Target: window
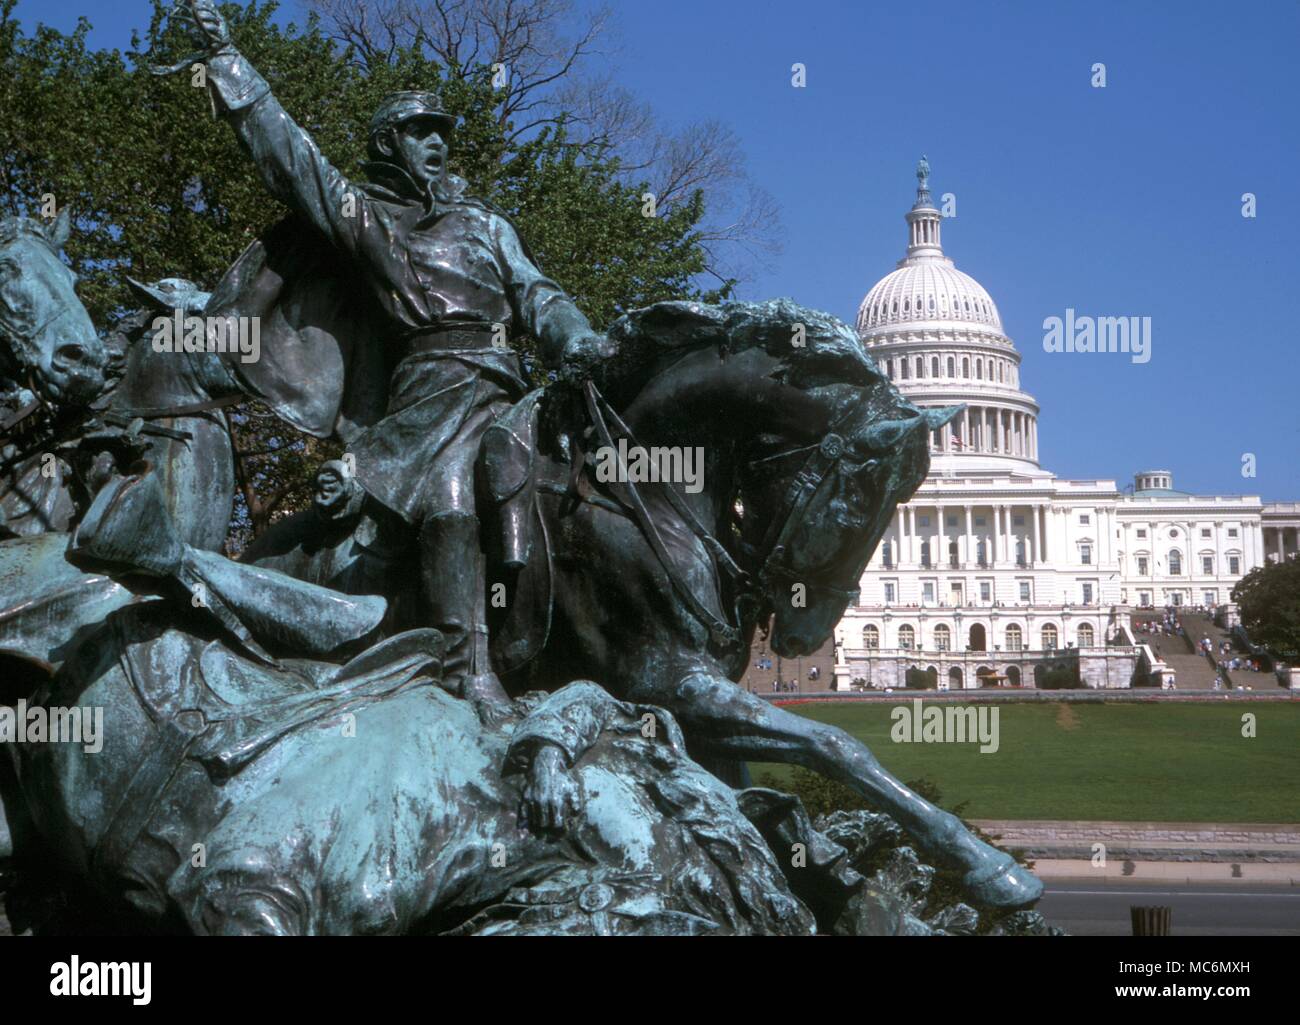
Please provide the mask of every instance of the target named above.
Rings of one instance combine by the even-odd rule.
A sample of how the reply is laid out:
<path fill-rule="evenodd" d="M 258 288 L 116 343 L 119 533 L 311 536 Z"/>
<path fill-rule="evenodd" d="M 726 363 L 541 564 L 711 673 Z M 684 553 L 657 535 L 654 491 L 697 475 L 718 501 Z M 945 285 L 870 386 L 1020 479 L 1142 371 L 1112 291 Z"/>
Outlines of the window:
<path fill-rule="evenodd" d="M 1149 592 L 1143 591 L 1139 593 L 1139 603 L 1140 607 L 1150 607 L 1152 603 L 1151 600 L 1151 593 Z"/>
<path fill-rule="evenodd" d="M 979 527 L 985 526 L 985 517 L 981 516 L 976 516 L 974 519 L 974 525 Z"/>
<path fill-rule="evenodd" d="M 962 363 L 962 376 L 965 378 L 970 378 L 969 358 L 963 358 Z"/>
<path fill-rule="evenodd" d="M 892 542 L 886 541 L 880 548 L 880 564 L 887 569 L 894 569 L 894 546 Z"/>
<path fill-rule="evenodd" d="M 904 625 L 899 628 L 899 646 L 904 649 L 912 649 L 915 645 L 915 629 L 910 625 Z"/>
<path fill-rule="evenodd" d="M 1024 526 L 1024 515 L 1013 515 L 1013 526 Z"/>
<path fill-rule="evenodd" d="M 1009 651 L 1020 651 L 1023 647 L 1023 637 L 1021 627 L 1016 624 L 1010 624 L 1006 630 L 1006 646 Z"/>
<path fill-rule="evenodd" d="M 1217 605 L 1217 590 L 1208 590 L 1203 592 L 1203 600 L 1205 605 L 1209 606 L 1213 606 Z"/>
<path fill-rule="evenodd" d="M 896 588 L 897 586 L 895 582 L 890 581 L 884 583 L 884 600 L 886 605 L 893 605 L 896 601 Z"/>
<path fill-rule="evenodd" d="M 1091 582 L 1082 582 L 1081 586 L 1082 596 L 1082 604 L 1087 605 L 1093 604 L 1094 594 L 1094 584 Z"/>
<path fill-rule="evenodd" d="M 1233 575 L 1238 575 L 1240 572 L 1240 561 L 1238 556 L 1233 555 L 1228 557 L 1229 567 L 1229 573 Z"/>
<path fill-rule="evenodd" d="M 1082 565 L 1091 565 L 1092 561 L 1092 546 L 1089 544 L 1080 544 L 1080 554 Z"/>
<path fill-rule="evenodd" d="M 877 649 L 879 646 L 879 630 L 877 626 L 869 624 L 863 627 L 862 634 L 862 643 L 864 648 L 869 649 Z"/>
<path fill-rule="evenodd" d="M 957 519 L 956 515 L 946 516 L 946 526 L 953 527 L 957 526 Z"/>
<path fill-rule="evenodd" d="M 928 604 L 934 603 L 935 599 L 935 584 L 931 581 L 927 581 L 923 583 L 923 601 Z"/>
<path fill-rule="evenodd" d="M 1182 568 L 1181 555 L 1178 550 L 1172 550 L 1169 554 L 1169 575 L 1181 575 Z"/>
<path fill-rule="evenodd" d="M 977 541 L 977 561 L 980 567 L 986 567 L 990 565 L 988 555 L 988 544 L 985 539 L 981 538 Z"/>
<path fill-rule="evenodd" d="M 949 565 L 954 568 L 959 566 L 959 558 L 958 545 L 956 541 L 950 541 L 948 547 L 948 555 Z"/>
<path fill-rule="evenodd" d="M 928 540 L 921 543 L 921 566 L 924 568 L 930 568 L 932 564 L 931 559 L 930 543 Z"/>
<path fill-rule="evenodd" d="M 1028 565 L 1026 551 L 1026 545 L 1024 539 L 1017 538 L 1015 546 L 1016 558 L 1016 566 L 1024 567 Z"/>
<path fill-rule="evenodd" d="M 1238 528 L 1228 528 L 1228 537 L 1234 539 L 1238 537 Z"/>
<path fill-rule="evenodd" d="M 947 362 L 947 375 L 950 379 L 955 376 L 954 371 L 954 357 L 948 357 Z"/>
<path fill-rule="evenodd" d="M 985 603 L 992 601 L 992 586 L 990 581 L 981 581 L 979 585 L 980 589 L 980 600 Z"/>
<path fill-rule="evenodd" d="M 1179 537 L 1179 533 L 1177 529 L 1171 529 L 1169 532 L 1169 538 L 1175 539 Z"/>
<path fill-rule="evenodd" d="M 1211 530 L 1208 528 L 1201 528 L 1200 537 L 1207 539 L 1211 537 Z"/>
<path fill-rule="evenodd" d="M 940 363 L 938 357 L 933 357 L 931 363 L 931 376 L 936 378 L 940 376 Z"/>
<path fill-rule="evenodd" d="M 1045 650 L 1053 650 L 1057 647 L 1058 637 L 1057 628 L 1053 625 L 1049 624 L 1042 628 L 1041 633 L 1042 648 Z"/>
<path fill-rule="evenodd" d="M 1081 623 L 1078 628 L 1077 633 L 1077 644 L 1080 648 L 1093 646 L 1095 639 L 1094 630 L 1091 624 L 1085 623 Z"/>
<path fill-rule="evenodd" d="M 1214 573 L 1213 563 L 1214 561 L 1212 556 L 1202 556 L 1202 573 L 1206 575 L 1210 575 Z"/>
<path fill-rule="evenodd" d="M 919 526 L 924 527 L 930 527 L 930 517 L 927 515 L 922 515 L 918 517 L 919 522 Z"/>
<path fill-rule="evenodd" d="M 934 639 L 935 643 L 935 648 L 940 651 L 946 651 L 950 650 L 951 642 L 951 635 L 950 628 L 945 624 L 940 624 L 935 627 Z"/>
<path fill-rule="evenodd" d="M 1031 595 L 1031 583 L 1028 581 L 1021 581 L 1019 584 L 1019 600 L 1023 602 L 1029 602 L 1032 600 Z"/>
<path fill-rule="evenodd" d="M 1139 575 L 1148 575 L 1148 558 L 1144 556 L 1139 556 L 1137 559 L 1137 571 Z"/>
<path fill-rule="evenodd" d="M 1080 514 L 1079 521 L 1080 525 L 1090 525 L 1090 514 Z"/>
<path fill-rule="evenodd" d="M 1147 530 L 1143 528 L 1139 528 L 1136 532 L 1137 538 L 1141 539 L 1145 539 L 1147 536 Z"/>

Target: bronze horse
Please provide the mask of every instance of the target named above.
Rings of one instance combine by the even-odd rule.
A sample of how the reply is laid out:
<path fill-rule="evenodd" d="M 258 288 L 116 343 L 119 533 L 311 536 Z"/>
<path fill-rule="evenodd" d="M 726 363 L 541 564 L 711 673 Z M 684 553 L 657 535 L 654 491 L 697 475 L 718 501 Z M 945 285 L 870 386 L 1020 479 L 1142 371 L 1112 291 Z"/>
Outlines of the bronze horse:
<path fill-rule="evenodd" d="M 585 386 L 585 432 L 571 427 L 548 440 L 547 422 L 563 424 L 574 386 L 557 386 L 541 401 L 541 451 L 534 477 L 542 543 L 517 578 L 499 566 L 495 579 L 512 583 L 515 600 L 497 625 L 494 649 L 506 686 L 555 688 L 574 678 L 594 679 L 620 698 L 666 707 L 678 718 L 697 758 L 797 763 L 850 786 L 897 819 L 935 860 L 962 869 L 968 893 L 987 906 L 1020 906 L 1038 898 L 1042 884 L 1009 857 L 976 839 L 955 817 L 923 800 L 886 771 L 868 748 L 838 728 L 792 714 L 738 687 L 755 629 L 770 618 L 770 645 L 786 658 L 810 653 L 825 641 L 857 592 L 861 575 L 899 503 L 908 500 L 929 471 L 928 437 L 960 410 L 913 407 L 878 370 L 851 328 L 830 316 L 782 300 L 760 304 L 660 304 L 623 317 L 609 332 L 621 353 L 598 372 L 601 389 Z M 594 484 L 590 472 L 572 472 L 575 449 L 588 460 L 617 441 L 647 450 L 697 449 L 703 454 L 703 487 L 693 494 L 670 482 Z"/>

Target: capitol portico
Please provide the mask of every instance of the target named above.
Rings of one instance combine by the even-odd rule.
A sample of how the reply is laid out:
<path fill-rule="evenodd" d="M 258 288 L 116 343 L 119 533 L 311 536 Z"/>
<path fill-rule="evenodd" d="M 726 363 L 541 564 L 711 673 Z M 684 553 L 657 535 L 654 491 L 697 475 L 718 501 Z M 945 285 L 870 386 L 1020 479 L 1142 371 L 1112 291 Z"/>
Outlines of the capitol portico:
<path fill-rule="evenodd" d="M 930 199 L 927 164 L 922 160 L 915 204 L 906 214 L 908 245 L 897 267 L 869 290 L 857 314 L 857 332 L 881 368 L 918 407 L 966 405 L 964 412 L 931 436 L 931 471 L 910 502 L 900 506 L 862 578 L 860 596 L 836 628 L 836 687 L 901 687 L 919 671 L 941 688 L 975 687 L 982 683 L 1043 684 L 1053 670 L 1095 687 L 1128 687 L 1151 672 L 1150 655 L 1130 630 L 1131 608 L 1173 605 L 1225 606 L 1236 581 L 1266 560 L 1296 554 L 1300 504 L 1265 506 L 1257 496 L 1198 496 L 1176 490 L 1173 472 L 1159 467 L 1139 470 L 1123 489 L 1114 479 L 1063 480 L 1041 466 L 1038 441 L 1039 405 L 1021 386 L 1019 353 L 1004 329 L 995 301 L 977 281 L 956 268 L 941 246 L 942 215 Z"/>

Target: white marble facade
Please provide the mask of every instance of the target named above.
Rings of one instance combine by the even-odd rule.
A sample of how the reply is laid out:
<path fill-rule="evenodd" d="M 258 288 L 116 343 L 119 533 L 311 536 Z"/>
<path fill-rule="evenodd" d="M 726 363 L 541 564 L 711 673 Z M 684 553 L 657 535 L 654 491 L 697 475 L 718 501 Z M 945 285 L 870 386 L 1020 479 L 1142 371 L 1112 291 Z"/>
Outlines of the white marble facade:
<path fill-rule="evenodd" d="M 900 507 L 862 577 L 860 601 L 850 607 L 837 629 L 836 686 L 843 689 L 862 679 L 871 687 L 900 686 L 906 668 L 934 669 L 941 686 L 971 687 L 978 672 L 1026 684 L 1049 668 L 1077 660 L 1086 685 L 1126 687 L 1139 661 L 1127 628 L 1132 607 L 1226 604 L 1234 584 L 1262 561 L 1293 555 L 1300 546 L 1300 503 L 1265 506 L 1257 496 L 1197 496 L 1178 491 L 1170 469 L 1141 469 L 1123 489 L 1115 479 L 1066 480 L 1040 466 L 1037 431 L 1038 404 L 1020 385 L 1019 356 L 989 293 L 945 256 L 941 242 L 942 217 L 922 180 L 915 206 L 907 214 L 909 245 L 899 266 L 867 292 L 856 326 L 872 357 L 918 406 L 967 405 L 964 413 L 933 436 L 931 473 L 911 501 Z"/>

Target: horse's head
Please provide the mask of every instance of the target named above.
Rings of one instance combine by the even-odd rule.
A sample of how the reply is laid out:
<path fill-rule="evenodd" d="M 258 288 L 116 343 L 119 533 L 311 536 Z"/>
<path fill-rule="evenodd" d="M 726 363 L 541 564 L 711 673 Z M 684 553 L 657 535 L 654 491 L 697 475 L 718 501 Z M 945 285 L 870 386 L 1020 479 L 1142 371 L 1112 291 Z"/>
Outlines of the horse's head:
<path fill-rule="evenodd" d="M 763 605 L 773 613 L 770 642 L 774 651 L 786 657 L 808 654 L 824 642 L 859 589 L 860 578 L 898 506 L 910 498 L 929 470 L 929 436 L 962 408 L 919 409 L 906 400 L 875 367 L 852 329 L 831 317 L 794 307 L 789 313 L 776 306 L 777 314 L 797 317 L 805 329 L 804 344 L 784 354 L 780 377 L 803 394 L 786 403 L 799 411 L 777 430 L 754 438 L 740 483 L 744 539 Z"/>
<path fill-rule="evenodd" d="M 67 207 L 50 226 L 28 217 L 0 217 L 0 375 L 11 378 L 15 384 L 32 387 L 42 398 L 58 404 L 85 405 L 99 395 L 105 386 L 106 350 L 75 290 L 76 276 L 58 256 L 70 232 Z"/>

